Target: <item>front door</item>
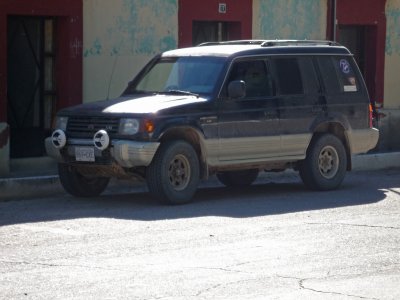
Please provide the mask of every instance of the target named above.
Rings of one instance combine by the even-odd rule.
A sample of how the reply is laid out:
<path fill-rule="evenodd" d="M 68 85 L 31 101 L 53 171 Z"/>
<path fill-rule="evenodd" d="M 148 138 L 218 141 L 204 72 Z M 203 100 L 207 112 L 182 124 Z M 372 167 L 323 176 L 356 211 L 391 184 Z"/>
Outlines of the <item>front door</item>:
<path fill-rule="evenodd" d="M 277 103 L 274 94 L 274 89 L 269 66 L 268 61 L 260 58 L 251 58 L 249 59 L 242 59 L 234 63 L 228 76 L 227 84 L 232 81 L 241 80 L 245 82 L 246 86 L 246 96 L 238 99 L 232 99 L 228 97 L 224 99 L 220 99 L 220 106 L 218 118 L 219 124 L 219 159 L 220 163 L 225 164 L 243 162 L 243 163 L 280 156 L 281 146 Z"/>
<path fill-rule="evenodd" d="M 7 29 L 8 33 L 7 66 L 7 121 L 10 126 L 10 158 L 35 157 L 45 155 L 44 144 L 44 138 L 49 135 L 55 108 L 55 96 L 54 63 L 55 59 L 54 46 L 54 32 L 55 20 L 51 18 L 13 16 L 8 18 Z"/>

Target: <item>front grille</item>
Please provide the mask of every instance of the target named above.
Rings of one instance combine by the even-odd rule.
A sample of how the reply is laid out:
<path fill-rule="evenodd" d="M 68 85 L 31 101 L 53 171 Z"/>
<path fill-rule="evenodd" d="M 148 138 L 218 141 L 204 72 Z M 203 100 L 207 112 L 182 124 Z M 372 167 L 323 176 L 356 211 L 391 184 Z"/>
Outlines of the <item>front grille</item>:
<path fill-rule="evenodd" d="M 107 131 L 111 138 L 114 134 L 117 134 L 119 126 L 119 118 L 113 117 L 91 117 L 84 116 L 80 117 L 68 117 L 67 134 L 68 138 L 93 138 L 94 134 L 98 131 L 103 129 Z"/>

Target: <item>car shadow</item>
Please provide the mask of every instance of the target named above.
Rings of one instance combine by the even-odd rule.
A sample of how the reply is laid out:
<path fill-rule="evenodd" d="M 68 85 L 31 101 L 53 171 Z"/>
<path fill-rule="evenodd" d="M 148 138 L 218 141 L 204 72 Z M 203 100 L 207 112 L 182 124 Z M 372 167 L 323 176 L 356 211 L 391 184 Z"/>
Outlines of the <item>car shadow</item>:
<path fill-rule="evenodd" d="M 199 189 L 191 203 L 184 205 L 174 206 L 162 205 L 152 198 L 144 187 L 121 191 L 117 189 L 99 197 L 91 198 L 77 198 L 64 194 L 59 196 L 27 200 L 11 201 L 0 203 L 0 226 L 24 223 L 75 219 L 84 218 L 109 218 L 148 221 L 169 219 L 192 218 L 208 216 L 219 216 L 235 218 L 247 218 L 259 216 L 291 213 L 376 203 L 385 199 L 387 191 L 397 187 L 400 177 L 400 170 L 389 171 L 352 173 L 348 174 L 340 189 L 327 192 L 308 191 L 297 177 L 292 177 L 281 180 L 260 178 L 253 186 L 241 188 L 228 188 L 216 183 L 215 184 L 205 183 Z"/>

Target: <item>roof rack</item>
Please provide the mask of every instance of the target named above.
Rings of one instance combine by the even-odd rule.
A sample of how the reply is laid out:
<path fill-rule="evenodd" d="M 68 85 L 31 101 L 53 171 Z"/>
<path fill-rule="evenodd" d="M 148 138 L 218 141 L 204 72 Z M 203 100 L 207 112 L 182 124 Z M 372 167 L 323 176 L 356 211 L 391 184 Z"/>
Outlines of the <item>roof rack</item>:
<path fill-rule="evenodd" d="M 221 45 L 261 45 L 265 42 L 267 41 L 263 40 L 234 40 L 232 41 L 213 42 L 205 42 L 198 45 L 199 46 L 204 46 Z"/>
<path fill-rule="evenodd" d="M 260 45 L 261 47 L 284 46 L 317 45 L 338 46 L 342 45 L 334 41 L 324 40 L 233 40 L 235 41 L 212 42 L 205 42 L 198 45 L 199 46 L 225 45 Z"/>
<path fill-rule="evenodd" d="M 300 45 L 318 45 L 337 46 L 341 46 L 340 44 L 334 41 L 324 40 L 268 40 L 270 41 L 266 41 L 261 44 L 262 47 L 278 46 L 295 45 L 293 46 Z"/>

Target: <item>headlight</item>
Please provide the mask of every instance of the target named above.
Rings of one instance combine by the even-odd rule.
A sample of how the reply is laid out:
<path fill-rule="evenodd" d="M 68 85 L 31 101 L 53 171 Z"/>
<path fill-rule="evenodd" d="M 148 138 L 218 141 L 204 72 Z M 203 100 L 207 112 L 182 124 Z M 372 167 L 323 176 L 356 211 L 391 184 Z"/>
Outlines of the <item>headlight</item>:
<path fill-rule="evenodd" d="M 139 130 L 140 124 L 138 120 L 136 119 L 125 118 L 120 120 L 120 124 L 119 133 L 122 134 L 127 135 L 131 135 L 136 134 Z"/>
<path fill-rule="evenodd" d="M 67 127 L 68 119 L 68 117 L 62 117 L 58 116 L 60 117 L 56 117 L 55 125 L 55 129 L 60 129 L 64 131 L 66 131 Z"/>

